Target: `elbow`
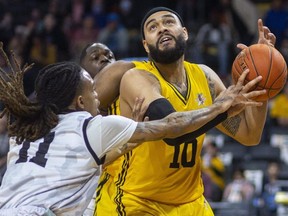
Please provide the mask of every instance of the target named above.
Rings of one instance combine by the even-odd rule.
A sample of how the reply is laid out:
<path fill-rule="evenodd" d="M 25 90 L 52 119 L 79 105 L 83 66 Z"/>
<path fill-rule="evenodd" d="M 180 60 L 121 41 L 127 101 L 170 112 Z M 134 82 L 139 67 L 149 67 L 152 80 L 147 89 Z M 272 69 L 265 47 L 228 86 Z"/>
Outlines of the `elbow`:
<path fill-rule="evenodd" d="M 256 146 L 260 144 L 262 137 L 262 135 L 263 131 L 252 129 L 254 128 L 248 128 L 246 131 L 246 133 L 242 133 L 237 136 L 240 139 L 238 140 L 242 145 L 249 146 Z"/>
<path fill-rule="evenodd" d="M 249 139 L 244 139 L 239 141 L 242 145 L 249 146 L 255 146 L 260 144 L 261 138 L 262 137 L 258 137 L 254 136 L 255 137 L 249 137 Z"/>
<path fill-rule="evenodd" d="M 246 146 L 255 146 L 259 145 L 260 142 L 244 142 L 240 143 Z"/>

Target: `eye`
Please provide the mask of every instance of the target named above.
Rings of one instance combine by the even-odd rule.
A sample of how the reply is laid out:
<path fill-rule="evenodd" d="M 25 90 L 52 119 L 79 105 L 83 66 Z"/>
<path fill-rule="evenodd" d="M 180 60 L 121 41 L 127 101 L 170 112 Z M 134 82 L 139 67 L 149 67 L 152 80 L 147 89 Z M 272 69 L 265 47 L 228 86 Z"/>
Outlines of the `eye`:
<path fill-rule="evenodd" d="M 156 24 L 151 24 L 148 28 L 149 31 L 152 31 L 156 29 L 157 28 Z"/>
<path fill-rule="evenodd" d="M 175 20 L 171 18 L 171 19 L 164 20 L 166 21 L 164 22 L 166 26 L 167 25 L 173 25 L 175 22 Z"/>
<path fill-rule="evenodd" d="M 91 56 L 91 59 L 94 60 L 98 61 L 99 60 L 99 56 L 95 54 Z"/>
<path fill-rule="evenodd" d="M 109 55 L 109 59 L 113 59 L 114 57 L 113 53 L 110 53 Z"/>
<path fill-rule="evenodd" d="M 104 55 L 105 55 L 106 58 L 110 59 L 114 58 L 114 57 L 113 53 L 109 50 L 107 50 Z"/>

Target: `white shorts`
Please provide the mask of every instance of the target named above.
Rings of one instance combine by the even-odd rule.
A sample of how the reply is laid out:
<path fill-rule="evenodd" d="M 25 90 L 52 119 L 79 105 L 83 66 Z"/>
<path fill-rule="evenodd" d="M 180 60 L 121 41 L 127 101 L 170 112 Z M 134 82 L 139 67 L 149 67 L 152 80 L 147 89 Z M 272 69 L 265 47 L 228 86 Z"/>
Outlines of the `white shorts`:
<path fill-rule="evenodd" d="M 47 209 L 43 207 L 31 206 L 23 206 L 15 208 L 1 209 L 0 212 L 0 216 L 57 216 L 49 209 Z"/>

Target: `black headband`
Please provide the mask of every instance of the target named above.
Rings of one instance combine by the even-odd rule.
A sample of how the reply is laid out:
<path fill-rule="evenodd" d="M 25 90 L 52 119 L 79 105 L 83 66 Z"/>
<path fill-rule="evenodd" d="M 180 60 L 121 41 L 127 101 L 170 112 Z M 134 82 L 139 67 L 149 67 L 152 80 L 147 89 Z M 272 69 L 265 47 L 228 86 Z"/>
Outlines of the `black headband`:
<path fill-rule="evenodd" d="M 142 18 L 141 26 L 141 30 L 142 38 L 145 39 L 144 32 L 144 24 L 148 18 L 149 17 L 153 14 L 160 11 L 167 11 L 172 13 L 176 15 L 180 21 L 183 27 L 184 25 L 184 23 L 182 19 L 178 13 L 173 10 L 166 7 L 156 7 L 147 12 L 143 19 Z"/>

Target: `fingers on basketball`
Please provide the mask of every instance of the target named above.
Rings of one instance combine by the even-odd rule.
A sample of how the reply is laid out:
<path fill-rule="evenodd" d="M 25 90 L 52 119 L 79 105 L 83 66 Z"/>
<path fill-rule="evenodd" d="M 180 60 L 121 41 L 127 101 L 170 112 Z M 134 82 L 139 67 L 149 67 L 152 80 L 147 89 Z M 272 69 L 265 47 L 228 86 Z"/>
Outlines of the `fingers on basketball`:
<path fill-rule="evenodd" d="M 236 57 L 233 63 L 232 68 L 232 78 L 234 85 L 242 73 L 248 68 L 250 72 L 248 74 L 245 79 L 244 84 L 248 83 L 250 81 L 260 75 L 263 77 L 261 81 L 256 84 L 251 90 L 259 90 L 266 89 L 266 94 L 258 96 L 254 99 L 257 101 L 266 101 L 271 98 L 277 95 L 283 88 L 287 80 L 287 66 L 284 58 L 278 50 L 271 46 L 264 44 L 255 44 L 246 48 L 239 53 Z"/>

